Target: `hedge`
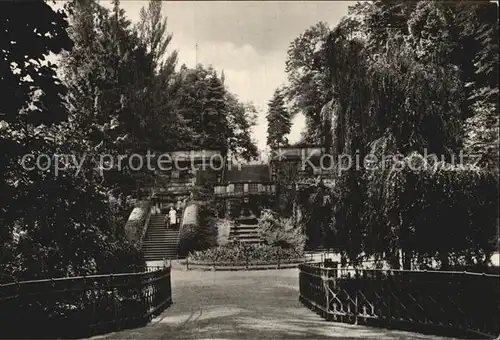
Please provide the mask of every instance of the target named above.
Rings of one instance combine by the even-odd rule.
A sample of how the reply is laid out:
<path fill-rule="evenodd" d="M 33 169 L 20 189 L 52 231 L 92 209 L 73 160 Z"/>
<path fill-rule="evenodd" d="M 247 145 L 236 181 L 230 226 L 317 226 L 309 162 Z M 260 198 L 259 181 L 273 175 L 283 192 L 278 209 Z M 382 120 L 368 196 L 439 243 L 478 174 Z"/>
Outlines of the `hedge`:
<path fill-rule="evenodd" d="M 425 269 L 437 266 L 443 270 L 451 266 L 486 267 L 498 241 L 498 174 L 442 163 L 425 169 L 413 170 L 408 166 L 398 169 L 389 167 L 370 170 L 351 170 L 343 172 L 337 179 L 334 188 L 324 188 L 308 189 L 310 200 L 302 200 L 302 209 L 307 212 L 308 231 L 323 225 L 322 234 L 327 240 L 343 246 L 344 258 L 354 262 L 362 260 L 363 256 L 372 256 L 390 263 L 392 268 L 398 268 L 402 259 L 405 269 L 416 268 Z M 323 195 L 329 195 L 332 199 L 332 203 L 325 205 L 318 205 Z M 403 251 L 403 259 L 400 258 L 399 251 Z M 409 160 L 409 155 L 403 162 Z"/>

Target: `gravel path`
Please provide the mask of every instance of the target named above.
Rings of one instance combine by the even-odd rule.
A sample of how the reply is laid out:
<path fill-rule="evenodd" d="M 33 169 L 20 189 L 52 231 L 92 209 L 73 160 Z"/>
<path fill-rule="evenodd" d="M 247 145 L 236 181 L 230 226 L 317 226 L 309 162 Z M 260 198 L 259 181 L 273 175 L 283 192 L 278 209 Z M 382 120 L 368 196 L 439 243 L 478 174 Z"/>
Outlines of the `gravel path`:
<path fill-rule="evenodd" d="M 149 325 L 139 329 L 123 331 L 93 338 L 98 339 L 266 339 L 415 339 L 441 339 L 437 337 L 407 332 L 366 327 L 325 321 L 298 302 L 298 269 L 281 270 L 226 272 L 207 272 L 172 270 L 173 298 L 173 305 Z"/>

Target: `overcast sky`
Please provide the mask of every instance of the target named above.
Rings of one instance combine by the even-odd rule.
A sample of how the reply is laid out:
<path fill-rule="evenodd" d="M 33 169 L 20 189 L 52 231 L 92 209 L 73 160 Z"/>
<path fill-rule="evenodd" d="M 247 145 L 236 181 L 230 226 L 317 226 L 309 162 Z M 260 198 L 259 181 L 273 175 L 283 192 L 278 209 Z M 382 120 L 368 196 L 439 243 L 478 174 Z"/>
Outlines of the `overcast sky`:
<path fill-rule="evenodd" d="M 265 116 L 268 102 L 276 87 L 286 82 L 285 65 L 286 52 L 290 42 L 309 27 L 321 21 L 325 21 L 332 26 L 336 25 L 342 16 L 346 15 L 348 5 L 352 5 L 353 1 L 298 1 L 288 2 L 260 1 L 256 2 L 246 1 L 225 2 L 199 1 L 164 1 L 163 6 L 163 13 L 168 19 L 168 31 L 174 33 L 170 48 L 179 50 L 179 64 L 184 63 L 192 67 L 196 62 L 196 54 L 199 63 L 213 66 L 219 72 L 224 69 L 227 87 L 243 101 L 252 101 L 259 110 L 258 126 L 254 129 L 253 136 L 260 149 L 265 147 L 267 126 Z M 140 8 L 147 5 L 147 1 L 130 1 L 122 0 L 121 5 L 126 11 L 129 18 L 133 21 L 138 20 Z M 296 117 L 290 139 L 296 142 L 304 125 L 304 117 Z M 101 1 L 102 5 L 108 5 L 109 1 Z M 196 43 L 198 43 L 198 53 L 196 53 Z"/>

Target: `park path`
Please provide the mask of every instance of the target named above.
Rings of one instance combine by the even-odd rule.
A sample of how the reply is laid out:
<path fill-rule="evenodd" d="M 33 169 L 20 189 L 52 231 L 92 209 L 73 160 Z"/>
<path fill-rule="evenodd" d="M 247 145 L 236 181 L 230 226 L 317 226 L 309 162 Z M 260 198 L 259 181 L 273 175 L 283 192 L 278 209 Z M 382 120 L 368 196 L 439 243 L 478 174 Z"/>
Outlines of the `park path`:
<path fill-rule="evenodd" d="M 94 339 L 215 339 L 382 339 L 441 339 L 437 337 L 401 331 L 365 327 L 325 321 L 313 312 L 303 306 L 298 300 L 298 269 L 258 271 L 221 272 L 187 271 L 173 268 L 172 272 L 173 298 L 173 305 L 147 326 L 139 329 L 121 331 L 103 336 L 94 337 Z"/>

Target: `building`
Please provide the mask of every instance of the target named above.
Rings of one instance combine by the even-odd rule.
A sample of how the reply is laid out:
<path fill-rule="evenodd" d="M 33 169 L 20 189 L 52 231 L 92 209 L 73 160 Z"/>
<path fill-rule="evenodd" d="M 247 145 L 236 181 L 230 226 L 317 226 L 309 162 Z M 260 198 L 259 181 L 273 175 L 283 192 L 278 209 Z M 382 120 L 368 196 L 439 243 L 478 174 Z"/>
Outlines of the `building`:
<path fill-rule="evenodd" d="M 227 218 L 236 220 L 245 219 L 255 219 L 259 217 L 260 213 L 263 208 L 272 208 L 274 201 L 276 188 L 274 183 L 271 180 L 271 172 L 268 164 L 245 165 L 227 164 L 223 172 L 219 183 L 215 186 L 214 191 L 216 199 L 222 202 L 223 215 Z"/>
<path fill-rule="evenodd" d="M 143 181 L 138 183 L 139 196 L 148 197 L 151 199 L 153 205 L 162 213 L 166 213 L 171 205 L 178 208 L 189 198 L 192 187 L 198 184 L 202 180 L 217 183 L 223 168 L 224 160 L 223 156 L 220 151 L 208 150 L 202 150 L 200 151 L 180 151 L 162 154 L 152 157 L 150 162 L 153 166 L 153 173 L 149 176 L 142 174 Z"/>
<path fill-rule="evenodd" d="M 325 172 L 325 167 L 330 166 L 328 157 L 325 157 L 325 149 L 317 146 L 310 146 L 306 147 L 282 147 L 278 149 L 273 149 L 271 152 L 270 166 L 272 175 L 273 182 L 279 182 L 284 179 L 298 181 L 314 177 L 320 175 Z"/>

